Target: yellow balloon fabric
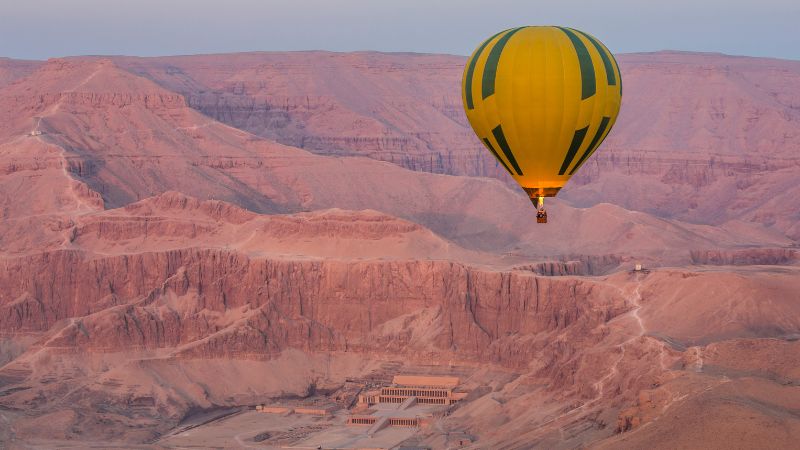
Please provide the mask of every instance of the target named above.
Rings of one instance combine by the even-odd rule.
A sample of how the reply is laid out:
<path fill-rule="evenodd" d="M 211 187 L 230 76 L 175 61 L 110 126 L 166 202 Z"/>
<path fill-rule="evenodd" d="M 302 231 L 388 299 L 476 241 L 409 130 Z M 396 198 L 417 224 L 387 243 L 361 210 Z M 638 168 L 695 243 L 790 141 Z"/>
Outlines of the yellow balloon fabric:
<path fill-rule="evenodd" d="M 616 121 L 621 103 L 622 88 L 620 71 L 612 54 L 598 39 L 575 29 L 549 26 L 529 26 L 503 31 L 487 40 L 477 48 L 467 62 L 462 82 L 462 93 L 465 111 L 472 128 L 487 148 L 529 195 L 533 201 L 537 196 L 554 196 L 603 141 Z"/>

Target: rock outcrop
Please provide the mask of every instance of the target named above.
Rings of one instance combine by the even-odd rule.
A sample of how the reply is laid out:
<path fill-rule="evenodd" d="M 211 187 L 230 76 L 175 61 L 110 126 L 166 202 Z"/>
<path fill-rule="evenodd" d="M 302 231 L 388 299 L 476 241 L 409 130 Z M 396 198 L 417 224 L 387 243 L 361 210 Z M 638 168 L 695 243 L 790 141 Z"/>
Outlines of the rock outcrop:
<path fill-rule="evenodd" d="M 381 325 L 410 312 L 428 309 L 437 310 L 431 359 L 447 354 L 476 361 L 487 361 L 522 369 L 544 347 L 507 336 L 530 336 L 562 332 L 585 333 L 627 309 L 615 290 L 583 280 L 538 277 L 524 272 L 486 271 L 446 261 L 375 261 L 355 262 L 252 259 L 236 252 L 216 250 L 184 250 L 171 252 L 135 254 L 108 258 L 92 257 L 76 251 L 61 251 L 6 260 L 2 280 L 0 324 L 5 332 L 45 331 L 70 318 L 72 322 L 47 339 L 47 346 L 109 352 L 127 349 L 188 348 L 177 353 L 207 358 L 230 356 L 273 357 L 289 347 L 313 351 L 418 352 L 404 329 L 386 336 L 375 336 Z"/>

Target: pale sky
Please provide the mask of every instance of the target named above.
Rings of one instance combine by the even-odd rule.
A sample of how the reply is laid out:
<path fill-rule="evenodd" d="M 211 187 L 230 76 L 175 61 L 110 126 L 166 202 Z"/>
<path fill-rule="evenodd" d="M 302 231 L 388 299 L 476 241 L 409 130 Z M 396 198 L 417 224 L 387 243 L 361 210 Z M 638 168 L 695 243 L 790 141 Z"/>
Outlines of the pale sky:
<path fill-rule="evenodd" d="M 209 0 L 0 0 L 0 56 L 33 59 L 72 55 L 103 54 L 147 56 L 250 51 L 321 50 L 344 51 L 363 50 L 423 52 L 467 55 L 485 38 L 503 29 L 523 25 L 562 25 L 577 28 L 597 36 L 615 53 L 655 51 L 664 49 L 719 52 L 737 55 L 768 56 L 800 60 L 800 0 L 602 0 L 554 0 L 550 1 L 516 0 Z"/>

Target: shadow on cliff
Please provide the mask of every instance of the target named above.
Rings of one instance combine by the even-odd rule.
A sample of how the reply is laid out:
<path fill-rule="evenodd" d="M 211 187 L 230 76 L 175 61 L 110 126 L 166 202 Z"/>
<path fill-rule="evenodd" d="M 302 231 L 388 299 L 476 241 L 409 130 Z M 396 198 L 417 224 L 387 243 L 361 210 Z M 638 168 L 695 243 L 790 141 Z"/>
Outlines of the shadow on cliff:
<path fill-rule="evenodd" d="M 496 226 L 495 222 L 477 217 L 451 213 L 424 212 L 417 214 L 412 214 L 407 217 L 411 220 L 424 225 L 440 236 L 445 236 L 461 246 L 468 249 L 498 253 L 505 250 L 511 250 L 513 245 L 520 241 L 520 236 L 509 230 L 502 230 Z"/>

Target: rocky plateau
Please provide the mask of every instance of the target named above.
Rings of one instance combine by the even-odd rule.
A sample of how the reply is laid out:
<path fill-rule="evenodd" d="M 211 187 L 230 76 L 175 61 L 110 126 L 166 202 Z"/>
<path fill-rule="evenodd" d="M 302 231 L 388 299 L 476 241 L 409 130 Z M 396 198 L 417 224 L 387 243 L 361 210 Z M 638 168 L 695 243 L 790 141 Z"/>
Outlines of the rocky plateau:
<path fill-rule="evenodd" d="M 165 437 L 199 414 L 290 398 L 308 398 L 338 391 L 350 379 L 418 372 L 461 376 L 470 396 L 434 427 L 419 432 L 414 443 L 446 449 L 448 434 L 469 431 L 475 449 L 580 448 L 794 448 L 800 437 L 800 62 L 677 52 L 619 55 L 626 92 L 620 120 L 607 141 L 549 207 L 551 223 L 538 227 L 529 201 L 479 145 L 461 112 L 460 79 L 465 57 L 445 55 L 301 52 L 158 57 L 77 57 L 35 61 L 0 59 L 0 378 L 0 448 L 165 448 Z M 269 447 L 237 437 L 229 445 Z"/>

